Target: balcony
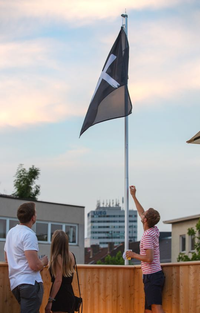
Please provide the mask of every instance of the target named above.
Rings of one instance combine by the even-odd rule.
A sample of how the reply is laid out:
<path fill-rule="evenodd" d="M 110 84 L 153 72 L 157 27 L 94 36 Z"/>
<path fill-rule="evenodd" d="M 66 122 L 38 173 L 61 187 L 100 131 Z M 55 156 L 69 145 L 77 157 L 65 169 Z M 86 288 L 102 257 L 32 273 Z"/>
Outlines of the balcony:
<path fill-rule="evenodd" d="M 83 300 L 83 313 L 144 313 L 144 297 L 141 268 L 140 266 L 122 266 L 80 265 L 78 266 L 81 289 Z M 200 313 L 200 262 L 185 262 L 181 263 L 173 263 L 161 264 L 166 277 L 166 281 L 163 293 L 163 306 L 165 313 Z M 20 313 L 20 309 L 18 304 L 10 290 L 8 275 L 7 263 L 0 263 L 0 312 L 5 313 Z M 44 313 L 44 309 L 48 298 L 51 284 L 48 270 L 44 269 L 42 273 L 44 284 L 44 295 L 40 313 Z M 73 283 L 75 294 L 78 295 L 78 288 L 75 274 Z"/>

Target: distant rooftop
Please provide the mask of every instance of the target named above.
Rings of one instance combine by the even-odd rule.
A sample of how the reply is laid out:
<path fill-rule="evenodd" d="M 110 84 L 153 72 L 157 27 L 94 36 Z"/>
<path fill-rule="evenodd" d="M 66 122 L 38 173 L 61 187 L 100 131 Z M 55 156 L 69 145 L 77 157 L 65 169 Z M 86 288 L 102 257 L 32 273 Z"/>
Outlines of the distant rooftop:
<path fill-rule="evenodd" d="M 119 206 L 110 206 L 106 207 L 100 206 L 96 208 L 95 211 L 99 211 L 112 210 L 121 210 L 121 207 Z"/>
<path fill-rule="evenodd" d="M 110 255 L 111 257 L 116 256 L 117 252 L 121 251 L 123 255 L 124 249 L 124 243 L 122 243 L 114 247 L 114 243 L 110 243 L 107 247 L 101 247 L 97 244 L 92 245 L 89 247 L 85 247 L 85 264 L 96 264 L 100 260 L 104 262 L 107 255 Z M 171 262 L 171 232 L 160 232 L 160 257 L 161 263 L 164 263 Z M 140 247 L 139 249 L 140 242 L 138 241 L 134 241 L 136 242 L 129 242 L 129 249 L 139 254 L 140 252 Z M 139 261 L 135 259 L 131 261 L 134 264 L 140 264 L 140 261 Z"/>
<path fill-rule="evenodd" d="M 196 214 L 198 215 L 194 215 L 180 218 L 170 220 L 164 221 L 162 222 L 165 224 L 172 224 L 181 222 L 186 221 L 197 219 L 198 219 L 200 218 L 200 214 Z"/>
<path fill-rule="evenodd" d="M 109 200 L 103 201 L 102 202 L 99 200 L 97 201 L 96 208 L 95 210 L 100 211 L 98 210 L 112 209 L 121 210 L 121 206 L 120 205 L 119 200 L 115 199 L 117 200 L 111 200 L 107 201 Z"/>
<path fill-rule="evenodd" d="M 85 208 L 84 206 L 67 204 L 54 202 L 44 201 L 39 200 L 27 199 L 24 198 L 24 199 L 16 197 L 15 196 L 2 194 L 0 192 L 0 198 L 7 198 L 15 200 L 28 201 L 36 202 L 41 203 L 54 204 L 64 206 L 77 207 L 81 208 Z"/>

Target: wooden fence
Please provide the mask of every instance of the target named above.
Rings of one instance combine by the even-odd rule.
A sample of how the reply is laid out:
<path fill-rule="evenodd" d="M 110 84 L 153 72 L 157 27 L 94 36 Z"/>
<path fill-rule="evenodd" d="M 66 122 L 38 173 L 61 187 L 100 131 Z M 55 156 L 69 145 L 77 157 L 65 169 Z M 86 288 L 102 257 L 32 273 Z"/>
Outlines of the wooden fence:
<path fill-rule="evenodd" d="M 117 266 L 95 265 L 80 265 L 78 266 L 81 289 L 83 300 L 83 313 L 144 313 L 144 296 L 141 270 L 140 266 Z M 161 264 L 166 277 L 166 281 L 163 293 L 163 306 L 165 313 L 200 313 L 200 262 L 184 262 L 182 263 Z M 0 312 L 5 313 L 20 313 L 20 309 L 10 290 L 8 276 L 7 263 L 0 263 Z M 40 313 L 44 313 L 44 309 L 48 298 L 51 284 L 48 270 L 44 269 L 42 273 L 44 284 L 44 295 Z M 75 275 L 73 283 L 75 294 L 78 295 L 77 279 Z"/>

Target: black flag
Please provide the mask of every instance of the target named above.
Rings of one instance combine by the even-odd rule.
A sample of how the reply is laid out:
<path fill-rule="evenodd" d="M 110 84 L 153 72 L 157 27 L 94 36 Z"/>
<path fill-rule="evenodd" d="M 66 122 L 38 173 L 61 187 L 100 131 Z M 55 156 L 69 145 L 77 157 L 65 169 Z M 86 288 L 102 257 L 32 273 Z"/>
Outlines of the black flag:
<path fill-rule="evenodd" d="M 80 136 L 90 127 L 98 123 L 117 118 L 124 117 L 132 113 L 132 105 L 127 86 L 128 74 L 129 47 L 127 37 L 123 27 L 122 27 L 116 40 L 108 56 L 99 79 L 93 96 L 84 121 L 80 134 Z"/>

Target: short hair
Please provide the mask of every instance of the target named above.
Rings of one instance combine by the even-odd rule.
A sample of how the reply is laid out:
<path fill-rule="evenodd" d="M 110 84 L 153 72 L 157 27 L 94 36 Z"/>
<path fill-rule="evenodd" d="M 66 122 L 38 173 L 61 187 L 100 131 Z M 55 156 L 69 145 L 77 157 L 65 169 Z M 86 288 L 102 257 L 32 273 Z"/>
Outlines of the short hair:
<path fill-rule="evenodd" d="M 146 211 L 145 216 L 147 220 L 148 227 L 150 228 L 156 225 L 160 220 L 160 216 L 159 212 L 152 208 L 150 208 Z"/>
<path fill-rule="evenodd" d="M 17 215 L 18 218 L 21 223 L 26 223 L 30 222 L 31 218 L 35 215 L 35 203 L 33 202 L 28 202 L 24 203 L 18 208 Z"/>

